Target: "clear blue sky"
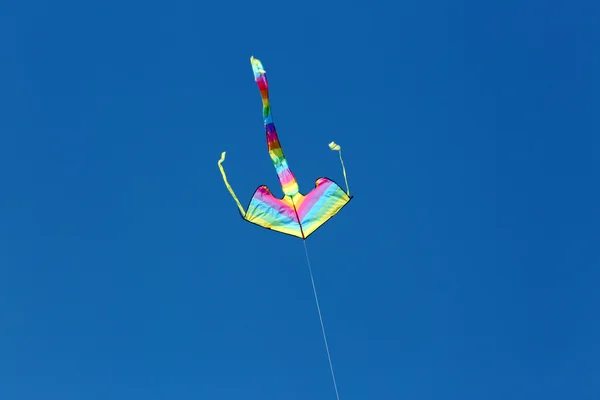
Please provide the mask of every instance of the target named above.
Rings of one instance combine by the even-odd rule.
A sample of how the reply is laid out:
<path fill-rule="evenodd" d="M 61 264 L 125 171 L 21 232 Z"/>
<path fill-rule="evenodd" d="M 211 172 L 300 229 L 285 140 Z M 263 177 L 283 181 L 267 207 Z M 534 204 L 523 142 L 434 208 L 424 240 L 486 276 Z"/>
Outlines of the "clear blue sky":
<path fill-rule="evenodd" d="M 231 400 L 335 400 L 301 240 L 244 223 L 222 181 L 216 162 L 225 149 L 228 178 L 244 205 L 262 183 L 281 193 L 266 148 L 259 95 L 248 58 L 258 56 L 269 73 L 274 118 L 291 167 L 306 192 L 320 175 L 343 183 L 339 159 L 326 145 L 333 140 L 342 145 L 354 201 L 307 240 L 342 400 L 387 399 L 449 400 L 600 399 L 599 181 L 599 10 L 598 2 L 515 1 L 307 1 L 301 2 L 101 1 L 16 1 L 0 5 L 0 162 L 2 185 L 0 200 L 0 400 L 147 400 L 170 399 Z"/>

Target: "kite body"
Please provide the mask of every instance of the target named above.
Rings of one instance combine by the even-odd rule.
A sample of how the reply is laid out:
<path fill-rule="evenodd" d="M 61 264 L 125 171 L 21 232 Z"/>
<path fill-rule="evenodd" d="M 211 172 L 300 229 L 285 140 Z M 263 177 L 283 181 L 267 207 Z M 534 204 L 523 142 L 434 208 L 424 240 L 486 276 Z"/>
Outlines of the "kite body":
<path fill-rule="evenodd" d="M 255 80 L 261 93 L 263 105 L 263 117 L 269 154 L 278 176 L 284 194 L 282 198 L 278 198 L 273 195 L 267 186 L 262 185 L 257 188 L 249 204 L 248 209 L 244 210 L 227 181 L 225 173 L 221 164 L 226 156 L 223 151 L 219 164 L 225 183 L 238 206 L 243 218 L 252 223 L 275 231 L 305 239 L 341 210 L 351 199 L 349 192 L 344 190 L 332 180 L 322 177 L 316 180 L 315 188 L 307 194 L 301 194 L 297 182 L 289 167 L 280 144 L 271 113 L 269 98 L 268 84 L 265 71 L 260 61 L 252 57 L 251 62 Z M 341 148 L 332 141 L 329 146 L 333 150 L 340 151 L 341 161 Z M 345 168 L 342 160 L 342 167 L 346 178 Z"/>

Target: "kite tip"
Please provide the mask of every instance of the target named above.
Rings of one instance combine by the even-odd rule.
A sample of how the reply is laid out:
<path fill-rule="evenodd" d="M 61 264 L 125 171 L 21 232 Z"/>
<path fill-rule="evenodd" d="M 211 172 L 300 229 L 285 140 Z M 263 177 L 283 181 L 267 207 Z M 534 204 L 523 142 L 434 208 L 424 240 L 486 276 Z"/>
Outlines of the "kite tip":
<path fill-rule="evenodd" d="M 266 72 L 263 67 L 261 62 L 253 56 L 251 56 L 250 60 L 254 71 L 255 71 L 255 75 L 256 73 L 261 74 L 265 74 Z"/>
<path fill-rule="evenodd" d="M 221 164 L 225 159 L 226 152 L 224 150 L 221 155 L 221 157 L 219 161 L 218 160 L 218 164 Z"/>
<path fill-rule="evenodd" d="M 341 146 L 340 146 L 333 141 L 329 144 L 330 149 L 335 151 L 336 150 L 341 150 Z"/>

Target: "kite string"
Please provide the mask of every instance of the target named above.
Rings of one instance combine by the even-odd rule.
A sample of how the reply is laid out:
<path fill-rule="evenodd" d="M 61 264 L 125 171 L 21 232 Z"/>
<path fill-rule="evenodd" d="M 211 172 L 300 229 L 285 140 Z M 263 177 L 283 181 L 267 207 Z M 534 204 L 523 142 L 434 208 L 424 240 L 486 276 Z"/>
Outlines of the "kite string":
<path fill-rule="evenodd" d="M 328 359 L 333 382 L 337 400 L 340 400 L 336 381 L 331 358 L 328 344 L 321 312 L 317 293 L 313 275 L 309 257 L 306 244 L 306 240 L 303 240 L 305 253 L 314 294 L 316 304 L 320 322 Z"/>

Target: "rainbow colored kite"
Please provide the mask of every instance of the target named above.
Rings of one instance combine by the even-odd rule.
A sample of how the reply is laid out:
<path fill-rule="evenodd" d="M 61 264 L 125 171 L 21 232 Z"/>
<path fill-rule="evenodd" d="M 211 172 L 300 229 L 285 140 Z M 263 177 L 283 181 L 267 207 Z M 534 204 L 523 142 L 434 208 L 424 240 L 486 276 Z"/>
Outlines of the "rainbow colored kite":
<path fill-rule="evenodd" d="M 258 186 L 249 204 L 247 211 L 245 211 L 228 182 L 222 164 L 225 159 L 226 152 L 223 152 L 221 158 L 218 162 L 225 184 L 235 201 L 243 218 L 250 222 L 268 229 L 305 239 L 341 210 L 351 199 L 349 192 L 345 169 L 341 154 L 341 147 L 332 141 L 328 146 L 335 151 L 339 151 L 346 187 L 346 192 L 332 180 L 324 177 L 317 179 L 315 187 L 311 192 L 305 195 L 300 192 L 296 179 L 289 168 L 278 138 L 273 121 L 269 99 L 268 84 L 265 70 L 259 60 L 251 56 L 251 62 L 255 80 L 261 93 L 263 108 L 263 116 L 269 154 L 277 173 L 284 194 L 282 198 L 276 198 L 265 185 Z"/>

